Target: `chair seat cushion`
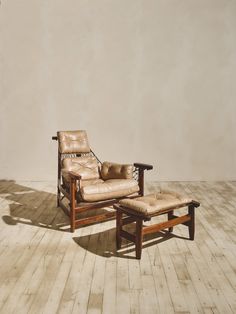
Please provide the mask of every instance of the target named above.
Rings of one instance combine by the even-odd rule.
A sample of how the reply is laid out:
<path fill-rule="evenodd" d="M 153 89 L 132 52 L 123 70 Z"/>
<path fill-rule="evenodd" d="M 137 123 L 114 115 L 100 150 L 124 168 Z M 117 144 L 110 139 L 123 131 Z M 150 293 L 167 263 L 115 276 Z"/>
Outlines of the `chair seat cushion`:
<path fill-rule="evenodd" d="M 88 180 L 81 180 L 80 182 L 80 186 L 83 187 L 96 184 L 99 184 L 105 182 L 101 179 L 90 179 Z M 78 180 L 77 183 L 78 185 Z"/>
<path fill-rule="evenodd" d="M 132 210 L 138 214 L 147 215 L 157 214 L 157 213 L 170 208 L 174 207 L 178 207 L 185 206 L 192 202 L 192 199 L 188 197 L 179 194 L 175 192 L 169 191 L 164 191 L 164 190 L 157 193 L 135 198 L 133 199 L 125 199 L 120 201 L 119 203 L 123 208 L 127 208 Z"/>
<path fill-rule="evenodd" d="M 82 186 L 80 192 L 83 200 L 86 201 L 91 202 L 105 200 L 122 197 L 127 196 L 139 191 L 139 187 L 137 181 L 133 179 L 112 179 L 101 182 L 95 183 L 96 184 L 86 185 Z"/>

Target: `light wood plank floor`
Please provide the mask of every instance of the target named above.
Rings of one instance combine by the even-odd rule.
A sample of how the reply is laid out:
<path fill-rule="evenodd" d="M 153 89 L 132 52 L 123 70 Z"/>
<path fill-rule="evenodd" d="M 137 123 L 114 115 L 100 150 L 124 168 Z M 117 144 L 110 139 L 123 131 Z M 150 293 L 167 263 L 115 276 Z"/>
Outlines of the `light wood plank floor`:
<path fill-rule="evenodd" d="M 187 228 L 181 225 L 174 228 L 173 236 L 163 231 L 145 241 L 141 262 L 135 259 L 134 247 L 126 242 L 121 250 L 117 253 L 115 247 L 115 220 L 78 229 L 73 235 L 68 230 L 68 219 L 61 210 L 56 208 L 55 185 L 47 182 L 26 182 L 0 181 L 0 207 L 1 211 L 0 230 L 0 313 L 6 314 L 13 313 L 80 313 L 122 313 L 168 313 L 236 313 L 236 182 L 183 182 L 161 183 L 154 182 L 146 184 L 146 193 L 158 191 L 160 187 L 182 192 L 201 202 L 201 207 L 196 210 L 196 232 L 195 241 L 189 241 Z M 155 217 L 153 222 L 163 218 Z"/>

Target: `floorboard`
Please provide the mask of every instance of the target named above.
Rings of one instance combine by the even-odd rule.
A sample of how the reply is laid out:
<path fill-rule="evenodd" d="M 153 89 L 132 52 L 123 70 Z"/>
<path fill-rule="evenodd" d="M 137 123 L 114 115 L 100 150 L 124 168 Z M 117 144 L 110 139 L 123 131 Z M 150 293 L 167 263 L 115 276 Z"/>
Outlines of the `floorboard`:
<path fill-rule="evenodd" d="M 56 205 L 55 184 L 48 182 L 28 182 L 0 181 L 0 209 L 1 213 L 0 232 L 0 313 L 51 313 L 109 314 L 114 313 L 128 314 L 173 313 L 236 313 L 236 182 L 148 182 L 145 187 L 147 193 L 153 193 L 163 189 L 175 190 L 200 201 L 201 205 L 196 211 L 196 232 L 194 241 L 189 241 L 187 227 L 180 225 L 174 227 L 173 235 L 163 231 L 145 238 L 141 261 L 135 260 L 134 245 L 125 240 L 120 251 L 116 253 L 115 242 L 115 224 L 114 220 L 77 229 L 73 234 L 69 232 L 69 219 Z M 152 223 L 162 221 L 164 217 L 153 217 Z M 181 208 L 176 213 L 182 213 Z"/>

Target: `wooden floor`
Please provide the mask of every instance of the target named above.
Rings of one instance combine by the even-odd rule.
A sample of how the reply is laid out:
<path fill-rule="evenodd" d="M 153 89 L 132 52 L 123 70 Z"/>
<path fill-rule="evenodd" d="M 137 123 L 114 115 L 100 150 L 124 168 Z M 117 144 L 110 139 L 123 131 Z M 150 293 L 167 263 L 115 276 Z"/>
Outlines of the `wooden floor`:
<path fill-rule="evenodd" d="M 52 183 L 0 181 L 0 206 L 1 210 L 0 231 L 0 313 L 6 314 L 13 313 L 75 313 L 79 314 L 88 313 L 142 313 L 221 313 L 236 313 L 236 182 L 195 182 L 149 183 L 146 187 L 146 193 L 158 191 L 160 187 L 184 192 L 202 203 L 196 211 L 196 234 L 195 241 L 189 241 L 187 227 L 181 225 L 174 228 L 174 232 L 171 236 L 165 231 L 145 240 L 141 262 L 135 259 L 134 247 L 126 242 L 118 254 L 115 248 L 115 220 L 78 229 L 73 235 L 68 230 L 68 219 L 61 210 L 56 208 L 55 187 Z M 161 218 L 155 217 L 153 223 Z"/>

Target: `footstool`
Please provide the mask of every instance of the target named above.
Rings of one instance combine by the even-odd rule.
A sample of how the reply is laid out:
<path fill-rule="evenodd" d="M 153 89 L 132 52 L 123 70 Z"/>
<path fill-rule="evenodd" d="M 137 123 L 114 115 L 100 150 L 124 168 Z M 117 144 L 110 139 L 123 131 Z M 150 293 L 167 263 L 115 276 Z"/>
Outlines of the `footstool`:
<path fill-rule="evenodd" d="M 113 206 L 116 210 L 116 239 L 117 249 L 121 249 L 121 238 L 127 239 L 135 244 L 136 256 L 137 259 L 141 259 L 143 235 L 154 233 L 167 228 L 169 232 L 173 232 L 173 226 L 180 224 L 187 226 L 189 230 L 189 236 L 191 240 L 194 240 L 195 225 L 194 218 L 194 214 L 195 208 L 200 206 L 200 203 L 180 194 L 170 191 L 163 191 L 160 192 L 130 199 L 123 199 Z M 163 214 L 167 214 L 167 220 L 150 226 L 143 226 L 143 222 L 146 221 L 151 220 L 151 218 Z M 134 235 L 122 229 L 122 226 L 127 225 L 136 221 L 136 230 Z M 174 215 L 174 210 L 182 207 L 188 207 L 188 211 L 186 215 L 180 216 Z"/>

